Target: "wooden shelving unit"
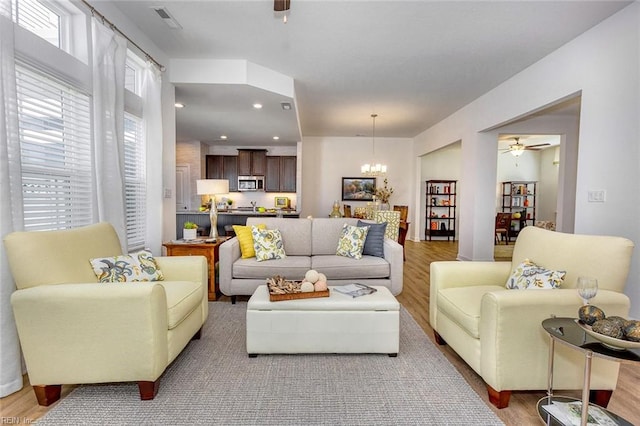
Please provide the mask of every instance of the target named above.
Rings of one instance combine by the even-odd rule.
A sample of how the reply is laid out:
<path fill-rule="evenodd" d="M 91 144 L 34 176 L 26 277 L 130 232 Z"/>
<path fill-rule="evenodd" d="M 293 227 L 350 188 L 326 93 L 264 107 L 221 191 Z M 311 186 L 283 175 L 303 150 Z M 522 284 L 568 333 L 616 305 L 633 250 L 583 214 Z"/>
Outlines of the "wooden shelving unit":
<path fill-rule="evenodd" d="M 428 180 L 426 183 L 426 214 L 425 239 L 432 240 L 432 237 L 446 237 L 448 241 L 455 240 L 456 212 L 456 208 L 457 194 L 456 190 L 457 180 Z"/>
<path fill-rule="evenodd" d="M 506 181 L 502 183 L 502 201 L 501 206 L 502 212 L 512 213 L 510 237 L 515 239 L 522 228 L 527 226 L 531 226 L 535 225 L 536 215 L 537 181 Z M 515 213 L 520 213 L 520 218 L 512 218 Z"/>

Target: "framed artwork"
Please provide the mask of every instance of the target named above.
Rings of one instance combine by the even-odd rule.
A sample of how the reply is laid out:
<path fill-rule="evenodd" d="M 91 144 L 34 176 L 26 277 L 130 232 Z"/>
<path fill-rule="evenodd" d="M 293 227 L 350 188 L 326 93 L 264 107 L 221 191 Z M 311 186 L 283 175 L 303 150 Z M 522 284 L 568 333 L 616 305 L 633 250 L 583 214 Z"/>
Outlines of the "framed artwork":
<path fill-rule="evenodd" d="M 376 186 L 376 178 L 372 177 L 342 177 L 342 201 L 372 201 L 375 194 Z"/>

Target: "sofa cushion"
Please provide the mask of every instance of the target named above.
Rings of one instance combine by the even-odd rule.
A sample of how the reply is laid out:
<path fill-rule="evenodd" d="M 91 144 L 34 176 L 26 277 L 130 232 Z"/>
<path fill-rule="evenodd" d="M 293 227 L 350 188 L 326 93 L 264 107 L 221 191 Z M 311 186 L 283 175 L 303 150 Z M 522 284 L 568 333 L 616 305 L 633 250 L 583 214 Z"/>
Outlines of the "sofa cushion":
<path fill-rule="evenodd" d="M 390 275 L 390 265 L 385 259 L 373 256 L 364 256 L 358 260 L 347 257 L 335 255 L 324 255 L 320 256 L 311 256 L 311 268 L 326 275 L 328 280 L 348 279 L 359 280 L 357 279 L 388 278 Z"/>
<path fill-rule="evenodd" d="M 253 236 L 251 232 L 251 226 L 233 225 L 233 229 L 238 239 L 239 245 L 240 245 L 241 255 L 242 258 L 248 258 L 255 257 L 255 253 Z M 266 224 L 257 224 L 258 229 L 266 229 Z"/>
<path fill-rule="evenodd" d="M 247 226 L 256 225 L 260 223 L 264 223 L 268 229 L 278 229 L 281 234 L 285 251 L 288 256 L 310 256 L 312 252 L 311 234 L 312 220 L 308 219 L 288 219 L 269 217 L 247 217 Z M 335 244 L 333 248 L 335 251 Z"/>
<path fill-rule="evenodd" d="M 336 251 L 336 254 L 340 256 L 344 256 L 356 259 L 360 259 L 361 257 L 369 227 L 361 227 L 344 224 L 338 243 Z"/>
<path fill-rule="evenodd" d="M 548 269 L 537 265 L 529 259 L 526 259 L 516 267 L 508 279 L 506 285 L 506 289 L 552 289 L 559 288 L 563 281 L 567 271 L 557 271 Z"/>
<path fill-rule="evenodd" d="M 384 241 L 387 224 L 386 222 L 380 223 L 367 223 L 359 220 L 356 226 L 363 227 L 368 227 L 369 229 L 366 238 L 362 254 L 380 257 L 384 257 Z"/>
<path fill-rule="evenodd" d="M 287 256 L 287 258 L 271 260 L 267 262 L 259 262 L 256 258 L 244 259 L 239 259 L 232 265 L 232 277 L 235 279 L 266 279 L 275 275 L 280 275 L 292 280 L 300 280 L 304 278 L 305 274 L 311 267 L 311 257 L 307 256 Z"/>
<path fill-rule="evenodd" d="M 89 261 L 99 282 L 105 283 L 116 282 L 137 282 L 160 281 L 164 279 L 163 275 L 156 263 L 151 252 L 147 250 L 143 250 L 132 254 L 90 259 Z"/>
<path fill-rule="evenodd" d="M 442 289 L 438 292 L 437 301 L 438 311 L 459 325 L 470 335 L 475 338 L 479 338 L 479 324 L 481 304 L 482 297 L 485 293 L 495 291 L 506 291 L 505 287 L 497 286 L 467 286 L 469 287 L 448 288 Z"/>
<path fill-rule="evenodd" d="M 168 319 L 168 329 L 170 330 L 176 327 L 190 314 L 201 305 L 204 292 L 201 284 L 193 281 L 163 281 L 159 283 L 164 287 L 167 299 Z"/>
<path fill-rule="evenodd" d="M 342 230 L 344 224 L 353 225 L 353 226 L 357 225 L 358 219 L 352 218 L 343 218 L 339 219 L 329 218 L 313 218 L 312 235 L 312 255 L 336 255 L 336 249 Z"/>
<path fill-rule="evenodd" d="M 254 242 L 254 247 L 257 261 L 261 261 L 277 259 L 282 259 L 286 257 L 281 234 L 278 229 L 273 229 L 261 230 L 256 226 L 252 226 L 252 234 Z"/>

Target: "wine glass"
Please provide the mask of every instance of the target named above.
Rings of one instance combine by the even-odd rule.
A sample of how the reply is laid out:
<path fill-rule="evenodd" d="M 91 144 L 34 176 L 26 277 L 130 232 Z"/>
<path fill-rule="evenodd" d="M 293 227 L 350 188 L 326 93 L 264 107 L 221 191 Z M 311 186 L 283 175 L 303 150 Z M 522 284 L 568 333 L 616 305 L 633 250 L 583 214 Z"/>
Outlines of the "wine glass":
<path fill-rule="evenodd" d="M 589 300 L 596 296 L 598 289 L 598 282 L 596 278 L 580 276 L 577 280 L 577 287 L 579 295 L 582 297 L 584 306 L 589 304 Z"/>

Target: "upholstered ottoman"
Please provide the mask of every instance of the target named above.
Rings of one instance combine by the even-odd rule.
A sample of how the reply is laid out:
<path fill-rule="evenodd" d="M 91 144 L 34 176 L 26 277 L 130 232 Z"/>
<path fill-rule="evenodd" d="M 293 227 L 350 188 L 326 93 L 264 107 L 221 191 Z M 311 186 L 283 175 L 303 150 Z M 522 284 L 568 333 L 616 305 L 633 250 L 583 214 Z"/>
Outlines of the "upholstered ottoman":
<path fill-rule="evenodd" d="M 326 297 L 270 302 L 266 285 L 261 285 L 248 300 L 246 319 L 246 334 L 247 352 L 251 358 L 257 354 L 338 353 L 385 353 L 395 357 L 399 350 L 399 303 L 386 287 L 376 286 L 377 292 L 370 295 L 353 298 L 335 291 L 330 286 L 330 296 Z"/>

